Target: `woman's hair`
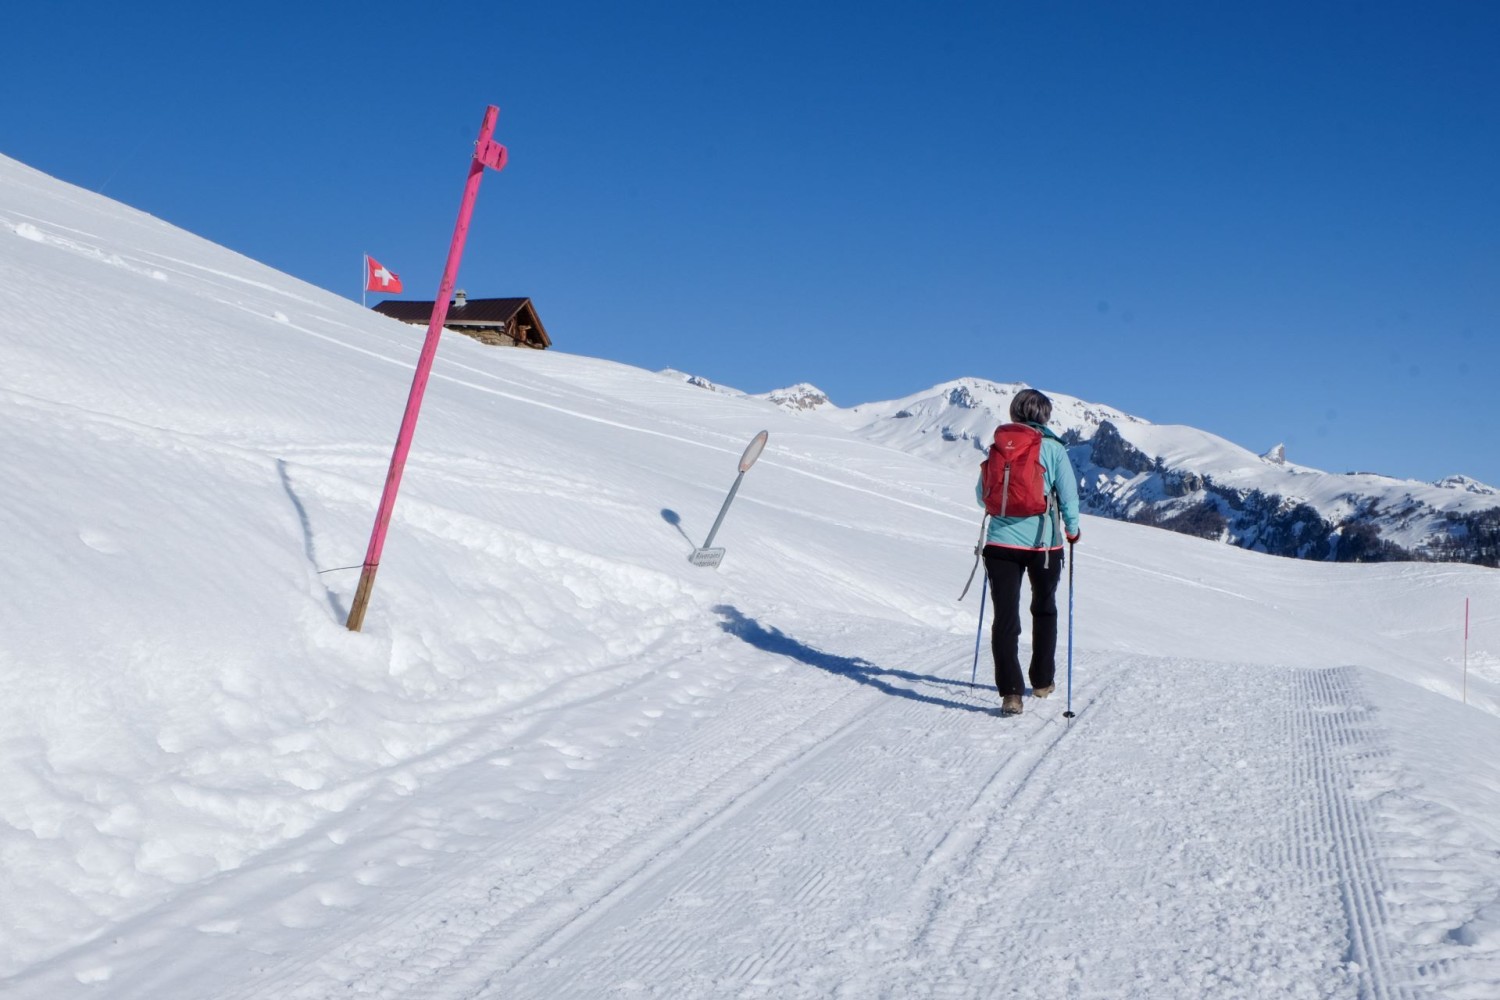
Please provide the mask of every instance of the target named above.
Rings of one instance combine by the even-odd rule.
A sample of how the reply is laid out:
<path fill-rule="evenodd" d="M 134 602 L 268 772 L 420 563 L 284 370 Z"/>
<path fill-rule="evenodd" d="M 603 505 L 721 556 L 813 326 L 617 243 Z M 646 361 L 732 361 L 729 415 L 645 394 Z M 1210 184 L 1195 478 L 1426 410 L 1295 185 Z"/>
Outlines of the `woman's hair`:
<path fill-rule="evenodd" d="M 1043 393 L 1035 389 L 1027 388 L 1018 393 L 1010 402 L 1010 416 L 1013 421 L 1034 423 L 1044 425 L 1049 422 L 1052 410 L 1051 400 Z"/>

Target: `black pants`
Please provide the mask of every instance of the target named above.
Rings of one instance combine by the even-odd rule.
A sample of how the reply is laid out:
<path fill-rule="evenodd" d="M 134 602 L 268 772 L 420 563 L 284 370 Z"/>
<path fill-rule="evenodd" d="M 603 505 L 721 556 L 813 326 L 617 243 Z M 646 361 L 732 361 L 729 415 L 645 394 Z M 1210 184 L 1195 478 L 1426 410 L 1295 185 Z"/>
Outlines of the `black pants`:
<path fill-rule="evenodd" d="M 1028 674 L 1033 689 L 1054 684 L 1058 621 L 1056 592 L 1063 570 L 1063 551 L 1058 549 L 1049 552 L 986 546 L 983 552 L 994 608 L 992 639 L 996 686 L 1001 695 L 1022 695 L 1025 688 L 1019 657 L 1019 638 L 1021 633 L 1020 594 L 1023 576 L 1029 579 L 1031 592 L 1032 648 Z"/>

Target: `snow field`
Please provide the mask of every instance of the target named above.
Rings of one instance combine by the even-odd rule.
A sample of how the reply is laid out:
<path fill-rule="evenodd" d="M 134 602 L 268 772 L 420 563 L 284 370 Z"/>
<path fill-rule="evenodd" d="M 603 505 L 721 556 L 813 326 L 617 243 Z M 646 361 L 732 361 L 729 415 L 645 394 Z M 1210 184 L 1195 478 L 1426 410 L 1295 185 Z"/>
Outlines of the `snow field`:
<path fill-rule="evenodd" d="M 0 159 L 0 446 L 10 461 L 0 508 L 7 571 L 0 586 L 0 674 L 10 705 L 0 742 L 0 989 L 21 998 L 658 996 L 1489 997 L 1500 993 L 1500 776 L 1488 755 L 1500 711 L 1500 580 L 1464 566 L 1322 566 L 1264 557 L 1131 525 L 1088 519 L 1077 554 L 1076 721 L 1062 721 L 1063 691 L 1011 721 L 994 717 L 987 654 L 970 689 L 978 597 L 956 604 L 979 525 L 971 477 L 856 437 L 832 423 L 591 358 L 489 348 L 445 335 L 363 634 L 343 628 L 421 334 L 150 219 Z M 772 435 L 717 540 L 729 553 L 716 573 L 687 565 L 717 513 L 744 445 L 761 428 Z M 1461 630 L 1464 597 L 1475 609 L 1463 698 Z"/>

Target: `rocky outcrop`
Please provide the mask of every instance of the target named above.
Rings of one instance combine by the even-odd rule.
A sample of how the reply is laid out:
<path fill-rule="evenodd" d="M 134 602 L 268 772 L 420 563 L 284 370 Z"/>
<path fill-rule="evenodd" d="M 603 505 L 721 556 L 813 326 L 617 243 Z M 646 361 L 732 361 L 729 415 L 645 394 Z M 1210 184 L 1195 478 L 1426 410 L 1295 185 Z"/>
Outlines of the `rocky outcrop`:
<path fill-rule="evenodd" d="M 1134 473 L 1150 472 L 1156 470 L 1156 462 L 1123 439 L 1115 425 L 1109 421 L 1102 421 L 1092 440 L 1090 446 L 1090 462 L 1103 469 L 1128 471 Z"/>
<path fill-rule="evenodd" d="M 1464 475 L 1452 475 L 1438 481 L 1434 485 L 1446 488 L 1461 489 L 1467 492 L 1479 495 L 1494 496 L 1500 495 L 1500 490 Z"/>
<path fill-rule="evenodd" d="M 820 388 L 807 383 L 800 383 L 793 386 L 758 395 L 756 398 L 765 399 L 784 409 L 794 411 L 809 411 L 831 406 L 829 398 Z"/>

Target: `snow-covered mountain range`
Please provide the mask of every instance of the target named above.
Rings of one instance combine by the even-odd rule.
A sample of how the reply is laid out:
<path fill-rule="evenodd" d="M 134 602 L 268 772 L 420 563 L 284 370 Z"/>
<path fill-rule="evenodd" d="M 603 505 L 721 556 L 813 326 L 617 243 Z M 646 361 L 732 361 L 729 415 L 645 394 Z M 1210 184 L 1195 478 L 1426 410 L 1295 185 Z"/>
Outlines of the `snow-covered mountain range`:
<path fill-rule="evenodd" d="M 1210 433 L 1187 426 L 1155 424 L 1113 408 L 1048 391 L 1054 403 L 1052 427 L 1070 445 L 1085 512 L 1160 527 L 1278 555 L 1333 561 L 1438 560 L 1500 566 L 1500 491 L 1460 474 L 1429 484 L 1370 473 L 1330 473 L 1289 462 L 1282 444 L 1259 454 Z M 813 412 L 867 439 L 962 470 L 976 471 L 997 425 L 1007 420 L 1010 400 L 1025 384 L 962 378 L 895 400 L 838 408 L 818 388 L 805 384 L 756 396 L 787 409 Z M 696 384 L 726 392 L 708 381 L 688 379 Z"/>

